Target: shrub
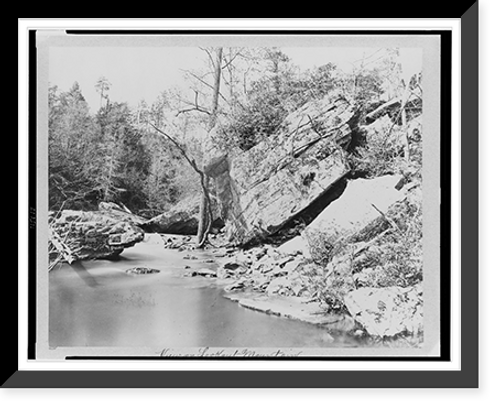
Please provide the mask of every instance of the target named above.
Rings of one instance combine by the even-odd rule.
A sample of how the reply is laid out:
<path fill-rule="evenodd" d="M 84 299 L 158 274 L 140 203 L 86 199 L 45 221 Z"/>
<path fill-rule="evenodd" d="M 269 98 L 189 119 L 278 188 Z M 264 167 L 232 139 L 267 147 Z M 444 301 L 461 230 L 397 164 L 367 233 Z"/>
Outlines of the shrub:
<path fill-rule="evenodd" d="M 423 280 L 423 256 L 422 233 L 422 209 L 420 201 L 421 195 L 419 186 L 414 191 L 414 193 L 405 200 L 391 208 L 387 215 L 396 224 L 397 228 L 392 228 L 376 238 L 371 245 L 354 260 L 353 272 L 358 275 L 357 286 L 383 287 L 394 286 L 400 286 L 404 287 L 413 285 Z"/>
<path fill-rule="evenodd" d="M 360 131 L 364 136 L 364 143 L 354 149 L 350 159 L 350 164 L 352 169 L 370 178 L 376 177 L 389 174 L 414 175 L 418 174 L 422 166 L 422 150 L 421 135 L 418 133 L 412 133 L 408 136 L 409 148 L 409 162 L 405 158 L 405 144 L 406 134 L 411 124 L 406 127 L 394 124 L 387 115 L 378 119 L 373 123 L 366 126 L 360 127 Z"/>
<path fill-rule="evenodd" d="M 355 236 L 340 239 L 338 235 L 327 235 L 316 232 L 305 234 L 309 244 L 312 262 L 318 269 L 311 269 L 307 275 L 308 291 L 332 310 L 342 310 L 344 297 L 349 292 L 360 287 L 382 287 L 397 286 L 406 287 L 419 283 L 423 277 L 422 221 L 421 190 L 419 186 L 415 186 L 405 200 L 392 206 L 384 217 L 392 222 L 387 224 L 377 224 L 371 235 L 363 235 L 362 242 Z"/>

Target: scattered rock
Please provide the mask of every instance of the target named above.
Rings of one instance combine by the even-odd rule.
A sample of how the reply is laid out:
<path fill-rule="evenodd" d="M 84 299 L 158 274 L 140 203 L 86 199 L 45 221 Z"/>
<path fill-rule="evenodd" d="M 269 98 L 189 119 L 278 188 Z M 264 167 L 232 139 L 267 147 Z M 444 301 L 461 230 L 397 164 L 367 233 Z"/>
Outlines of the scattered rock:
<path fill-rule="evenodd" d="M 184 256 L 183 255 L 183 259 L 188 260 L 197 260 L 198 258 L 197 256 L 189 254 L 188 254 Z"/>
<path fill-rule="evenodd" d="M 237 290 L 241 290 L 245 288 L 246 288 L 246 284 L 247 280 L 246 278 L 241 278 L 239 279 L 233 283 L 226 286 L 224 289 L 227 292 L 231 292 Z"/>
<path fill-rule="evenodd" d="M 186 274 L 186 276 L 192 276 L 190 277 L 200 276 L 204 277 L 213 278 L 217 277 L 217 272 L 213 270 L 204 268 L 200 269 L 199 269 L 191 271 Z"/>
<path fill-rule="evenodd" d="M 143 267 L 135 267 L 126 270 L 126 273 L 130 275 L 147 275 L 156 274 L 160 272 L 160 270 L 151 268 Z"/>
<path fill-rule="evenodd" d="M 257 275 L 252 277 L 252 281 L 253 281 L 252 285 L 253 289 L 258 291 L 265 292 L 268 288 L 269 285 L 271 281 L 271 277 L 264 275 Z"/>
<path fill-rule="evenodd" d="M 164 248 L 169 249 L 181 249 L 183 250 L 190 246 L 194 246 L 194 242 L 195 240 L 193 236 L 182 235 L 166 234 L 160 234 L 164 244 Z"/>
<path fill-rule="evenodd" d="M 268 295 L 277 294 L 279 293 L 282 294 L 289 291 L 291 286 L 291 280 L 285 277 L 279 277 L 272 280 L 267 287 L 266 291 Z"/>
<path fill-rule="evenodd" d="M 224 269 L 234 271 L 242 267 L 243 266 L 239 264 L 234 262 L 228 262 L 223 265 L 223 267 Z"/>

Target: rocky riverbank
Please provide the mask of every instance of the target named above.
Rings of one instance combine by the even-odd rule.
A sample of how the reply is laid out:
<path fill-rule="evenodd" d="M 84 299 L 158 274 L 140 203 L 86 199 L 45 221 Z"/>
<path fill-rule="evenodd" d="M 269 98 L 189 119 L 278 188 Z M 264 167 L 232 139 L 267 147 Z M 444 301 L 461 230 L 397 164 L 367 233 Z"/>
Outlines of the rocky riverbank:
<path fill-rule="evenodd" d="M 392 117 L 377 109 L 363 119 L 356 107 L 338 92 L 334 92 L 289 114 L 279 130 L 248 150 L 212 155 L 204 165 L 203 172 L 208 181 L 212 221 L 208 244 L 204 249 L 207 260 L 194 262 L 199 256 L 194 239 L 199 220 L 199 196 L 186 198 L 161 214 L 149 220 L 133 216 L 126 208 L 113 204 L 103 204 L 97 212 L 64 211 L 52 219 L 51 239 L 54 252 L 68 261 L 116 256 L 125 248 L 143 240 L 144 232 L 155 233 L 166 248 L 179 250 L 186 261 L 185 276 L 212 278 L 226 291 L 226 297 L 247 308 L 297 319 L 339 330 L 383 338 L 414 336 L 419 338 L 423 331 L 423 305 L 422 194 L 421 183 L 422 151 L 419 113 L 414 113 L 401 125 Z"/>
<path fill-rule="evenodd" d="M 216 285 L 224 288 L 226 298 L 233 301 L 246 308 L 269 314 L 303 321 L 327 328 L 331 333 L 342 332 L 364 338 L 368 337 L 385 340 L 411 339 L 413 344 L 417 346 L 423 331 L 423 294 L 421 285 L 380 287 L 365 287 L 354 279 L 352 288 L 346 288 L 344 294 L 332 297 L 328 289 L 336 284 L 323 279 L 337 276 L 332 265 L 324 267 L 312 260 L 308 248 L 298 249 L 298 237 L 293 248 L 287 243 L 280 246 L 265 244 L 246 249 L 234 247 L 208 247 L 201 258 L 194 250 L 194 237 L 173 235 L 158 235 L 166 248 L 178 250 L 184 254 L 183 258 L 186 262 L 184 277 L 202 277 L 213 280 Z M 359 279 L 363 274 L 352 272 L 351 276 Z M 365 268 L 363 275 L 369 275 L 369 271 Z M 203 265 L 202 269 L 193 265 Z"/>

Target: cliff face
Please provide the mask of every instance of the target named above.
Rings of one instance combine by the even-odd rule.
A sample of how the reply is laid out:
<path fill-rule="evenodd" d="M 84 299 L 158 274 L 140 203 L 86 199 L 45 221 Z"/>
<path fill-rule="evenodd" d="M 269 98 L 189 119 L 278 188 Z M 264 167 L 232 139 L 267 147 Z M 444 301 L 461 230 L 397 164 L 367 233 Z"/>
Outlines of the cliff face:
<path fill-rule="evenodd" d="M 225 156 L 212 161 L 205 170 L 211 178 L 211 188 L 221 208 L 221 212 L 224 219 L 227 239 L 234 244 L 245 244 L 263 238 L 276 232 L 292 218 L 306 208 L 321 195 L 338 183 L 349 170 L 345 157 L 344 149 L 351 141 L 351 130 L 347 122 L 354 116 L 354 108 L 336 92 L 318 101 L 311 101 L 288 116 L 281 127 L 281 131 L 248 150 L 235 156 L 230 160 Z"/>

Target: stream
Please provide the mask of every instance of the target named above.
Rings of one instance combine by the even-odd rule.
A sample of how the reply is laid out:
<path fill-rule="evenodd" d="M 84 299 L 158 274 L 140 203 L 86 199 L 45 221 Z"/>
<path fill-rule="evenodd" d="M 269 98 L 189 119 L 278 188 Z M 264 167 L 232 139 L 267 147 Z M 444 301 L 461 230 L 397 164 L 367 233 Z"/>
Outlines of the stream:
<path fill-rule="evenodd" d="M 182 259 L 187 254 L 176 250 L 164 249 L 163 245 L 149 240 L 124 250 L 117 261 L 101 260 L 86 261 L 72 265 L 62 264 L 51 271 L 49 277 L 49 346 L 54 347 L 221 347 L 295 347 L 299 348 L 336 347 L 355 347 L 360 344 L 354 339 L 347 337 L 333 337 L 324 329 L 305 322 L 273 316 L 247 309 L 223 297 L 224 291 L 216 279 L 184 276 L 186 264 L 192 268 L 217 268 L 216 261 L 207 263 L 206 259 L 214 259 L 210 251 L 190 251 L 189 253 L 198 256 L 197 260 Z M 137 266 L 158 269 L 159 273 L 147 275 L 129 275 L 126 270 Z"/>

